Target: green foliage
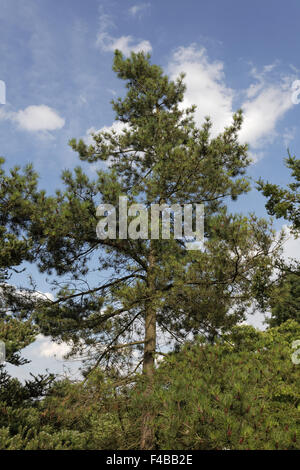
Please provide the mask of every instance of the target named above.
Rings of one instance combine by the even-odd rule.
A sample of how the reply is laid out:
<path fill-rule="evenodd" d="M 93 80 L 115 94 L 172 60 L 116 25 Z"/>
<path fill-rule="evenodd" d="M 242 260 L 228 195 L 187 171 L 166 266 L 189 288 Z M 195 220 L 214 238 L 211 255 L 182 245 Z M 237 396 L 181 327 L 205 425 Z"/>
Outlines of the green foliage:
<path fill-rule="evenodd" d="M 291 346 L 293 341 L 300 338 L 300 325 L 290 320 L 279 327 L 260 332 L 249 326 L 235 327 L 232 333 L 214 345 L 209 345 L 200 338 L 197 344 L 187 344 L 179 353 L 174 353 L 164 360 L 157 372 L 155 390 L 149 405 L 154 408 L 158 415 L 155 425 L 157 444 L 159 449 L 220 449 L 270 449 L 300 449 L 300 386 L 299 365 L 293 364 L 291 357 L 293 350 Z M 146 406 L 141 401 L 140 406 Z"/>
<path fill-rule="evenodd" d="M 130 421 L 128 411 L 128 392 L 125 388 L 116 393 L 114 386 L 108 378 L 104 379 L 103 374 L 95 371 L 85 383 L 73 383 L 68 380 L 55 383 L 44 399 L 26 408 L 7 407 L 2 410 L 2 420 L 3 426 L 0 430 L 0 448 L 14 450 L 42 450 L 79 449 L 83 450 L 129 448 L 133 445 L 137 449 L 139 440 L 139 429 Z"/>
<path fill-rule="evenodd" d="M 271 317 L 269 321 L 271 326 L 277 326 L 291 318 L 299 323 L 300 323 L 300 276 L 295 274 L 287 274 L 279 279 L 272 293 L 272 297 L 270 301 L 271 307 Z"/>
<path fill-rule="evenodd" d="M 30 227 L 31 234 L 35 232 L 33 220 L 36 206 L 44 199 L 44 193 L 37 190 L 37 175 L 33 170 L 31 165 L 26 166 L 22 173 L 17 166 L 7 174 L 3 168 L 4 159 L 0 159 L 0 340 L 5 343 L 6 355 L 6 362 L 18 366 L 30 362 L 21 357 L 21 350 L 33 342 L 38 332 L 36 327 L 28 313 L 28 307 L 34 304 L 34 299 L 27 289 L 11 285 L 11 273 L 23 272 L 16 270 L 26 261 L 33 262 L 36 245 L 33 239 L 28 233 Z M 11 378 L 5 369 L 5 365 L 0 363 L 0 449 L 22 447 L 18 430 L 33 427 L 39 414 L 34 407 L 35 402 L 43 396 L 55 378 L 50 374 L 34 377 L 22 384 L 16 379 Z"/>
<path fill-rule="evenodd" d="M 262 332 L 246 325 L 235 327 L 232 332 L 214 344 L 208 343 L 205 338 L 199 337 L 196 342 L 187 343 L 177 352 L 170 353 L 156 369 L 154 390 L 146 399 L 143 391 L 147 385 L 143 376 L 137 375 L 129 380 L 114 373 L 108 374 L 95 369 L 83 382 L 73 383 L 68 380 L 55 383 L 44 399 L 29 409 L 18 410 L 10 408 L 6 409 L 6 426 L 1 428 L 0 438 L 4 449 L 97 449 L 126 450 L 139 448 L 142 410 L 154 411 L 155 449 L 196 450 L 248 449 L 253 450 L 300 449 L 300 386 L 299 365 L 292 363 L 292 342 L 300 338 L 300 325 L 291 319 L 281 325 Z"/>
<path fill-rule="evenodd" d="M 33 231 L 32 220 L 33 208 L 45 194 L 37 192 L 37 175 L 33 170 L 32 165 L 27 165 L 21 174 L 19 166 L 12 169 L 8 175 L 3 168 L 4 159 L 0 157 L 0 262 L 0 272 L 3 277 L 5 270 L 9 267 L 18 266 L 25 260 L 33 261 L 33 241 L 28 237 L 26 237 L 29 225 Z"/>
<path fill-rule="evenodd" d="M 299 322 L 300 308 L 300 279 L 299 260 L 290 258 L 288 261 L 284 259 L 275 261 L 275 265 L 278 269 L 278 275 L 276 280 L 273 285 L 265 295 L 270 297 L 268 301 L 272 315 L 270 321 L 271 326 L 279 325 L 289 319 L 294 319 Z M 287 185 L 286 189 L 274 184 L 262 182 L 261 178 L 258 182 L 258 188 L 268 200 L 266 204 L 266 209 L 270 215 L 274 215 L 278 218 L 284 217 L 290 224 L 291 233 L 297 238 L 300 232 L 300 194 L 299 190 L 300 186 L 300 160 L 290 154 L 285 161 L 287 166 L 291 171 L 294 181 Z"/>
<path fill-rule="evenodd" d="M 34 341 L 37 330 L 30 319 L 24 320 L 22 307 L 31 300 L 20 286 L 17 290 L 10 282 L 11 272 L 21 265 L 25 261 L 33 261 L 35 245 L 32 238 L 28 234 L 28 229 L 33 232 L 32 219 L 35 205 L 44 194 L 37 191 L 37 175 L 33 170 L 31 165 L 27 165 L 21 173 L 19 167 L 14 167 L 7 175 L 3 168 L 4 159 L 0 158 L 0 165 L 0 339 L 6 343 L 6 361 L 18 366 L 27 362 L 20 355 L 20 350 L 27 346 Z"/>
<path fill-rule="evenodd" d="M 295 181 L 287 186 L 288 189 L 281 188 L 277 185 L 263 182 L 260 178 L 258 182 L 258 188 L 268 199 L 266 207 L 270 215 L 274 215 L 278 218 L 283 217 L 290 222 L 294 233 L 299 232 L 300 226 L 300 194 L 299 190 L 300 186 L 300 160 L 293 156 L 289 155 L 286 160 L 286 165 L 290 170 Z"/>

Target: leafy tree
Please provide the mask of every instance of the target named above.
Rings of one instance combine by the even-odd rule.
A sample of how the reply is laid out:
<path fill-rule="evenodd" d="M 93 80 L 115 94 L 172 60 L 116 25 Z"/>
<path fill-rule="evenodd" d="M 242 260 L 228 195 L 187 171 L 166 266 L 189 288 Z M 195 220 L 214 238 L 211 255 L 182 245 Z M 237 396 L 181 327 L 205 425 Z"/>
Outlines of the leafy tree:
<path fill-rule="evenodd" d="M 82 140 L 69 142 L 83 161 L 99 165 L 95 179 L 90 179 L 80 167 L 63 173 L 65 189 L 38 206 L 33 215 L 33 239 L 41 245 L 38 252 L 41 272 L 54 273 L 61 277 L 55 280 L 56 300 L 40 302 L 36 309 L 36 320 L 43 333 L 51 336 L 57 340 L 70 342 L 74 345 L 72 353 L 83 352 L 90 361 L 87 367 L 94 368 L 99 365 L 121 369 L 125 375 L 142 364 L 144 376 L 149 380 L 144 399 L 152 390 L 155 368 L 155 359 L 160 352 L 159 340 L 165 338 L 182 342 L 191 333 L 196 334 L 200 331 L 208 335 L 211 341 L 243 318 L 246 309 L 273 270 L 273 260 L 270 255 L 274 235 L 266 221 L 226 213 L 226 198 L 235 199 L 250 189 L 245 173 L 248 163 L 247 146 L 238 144 L 238 133 L 242 124 L 242 115 L 240 111 L 235 114 L 231 125 L 215 138 L 210 135 L 211 123 L 208 117 L 200 128 L 194 122 L 195 107 L 183 110 L 181 105 L 185 89 L 182 75 L 175 81 L 169 80 L 160 67 L 150 63 L 150 56 L 139 52 L 126 59 L 116 50 L 113 69 L 126 84 L 127 95 L 112 102 L 117 120 L 123 128 L 119 133 L 113 129 L 95 133 L 93 145 L 88 146 Z M 119 214 L 119 196 L 127 196 L 129 205 L 133 203 L 143 204 L 148 210 L 154 204 L 205 204 L 205 249 L 197 251 L 186 250 L 185 239 L 174 238 L 174 226 L 171 222 L 171 239 L 146 239 L 137 228 L 137 238 L 121 238 L 117 221 L 117 238 L 98 239 L 95 229 L 99 219 L 95 213 L 99 202 L 113 205 Z M 141 427 L 141 449 L 153 448 L 154 440 L 151 423 L 155 417 L 145 407 Z"/>

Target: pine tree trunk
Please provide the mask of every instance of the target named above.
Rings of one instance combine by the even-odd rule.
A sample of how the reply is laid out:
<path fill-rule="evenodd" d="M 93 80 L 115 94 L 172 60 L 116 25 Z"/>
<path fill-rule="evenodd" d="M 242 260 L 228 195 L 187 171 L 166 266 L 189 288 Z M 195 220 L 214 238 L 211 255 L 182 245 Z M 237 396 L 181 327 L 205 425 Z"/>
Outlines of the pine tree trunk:
<path fill-rule="evenodd" d="M 146 401 L 153 389 L 155 366 L 156 336 L 156 310 L 154 305 L 152 296 L 155 291 L 155 273 L 154 275 L 155 259 L 152 242 L 151 240 L 148 269 L 148 277 L 149 299 L 145 314 L 145 343 L 144 350 L 143 373 L 146 377 L 147 383 L 145 394 Z M 155 440 L 153 424 L 155 417 L 152 411 L 146 408 L 142 417 L 141 440 L 140 446 L 142 450 L 150 450 L 154 448 L 155 444 Z"/>

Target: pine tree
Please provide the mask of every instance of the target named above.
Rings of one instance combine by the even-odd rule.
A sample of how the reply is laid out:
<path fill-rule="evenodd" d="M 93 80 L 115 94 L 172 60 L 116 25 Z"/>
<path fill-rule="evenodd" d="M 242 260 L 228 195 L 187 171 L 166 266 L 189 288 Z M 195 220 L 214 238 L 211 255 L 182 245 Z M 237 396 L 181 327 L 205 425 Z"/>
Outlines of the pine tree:
<path fill-rule="evenodd" d="M 291 223 L 292 230 L 297 234 L 300 229 L 300 160 L 288 153 L 288 158 L 285 159 L 286 166 L 291 170 L 292 176 L 295 181 L 287 185 L 287 189 L 282 188 L 278 185 L 267 182 L 264 182 L 261 178 L 258 182 L 258 188 L 268 200 L 266 204 L 266 208 L 269 214 L 279 218 L 283 217 Z"/>
<path fill-rule="evenodd" d="M 272 326 L 278 326 L 290 319 L 300 323 L 300 278 L 297 274 L 288 273 L 278 279 L 272 291 L 272 295 L 270 300 L 271 312 L 271 317 L 268 322 Z"/>
<path fill-rule="evenodd" d="M 210 137 L 211 123 L 208 117 L 201 127 L 197 127 L 194 118 L 195 107 L 181 109 L 185 89 L 183 74 L 175 81 L 170 81 L 159 66 L 150 64 L 150 56 L 143 53 L 133 53 L 126 59 L 116 50 L 113 68 L 119 78 L 125 81 L 127 90 L 126 96 L 112 102 L 117 120 L 123 128 L 119 133 L 115 129 L 95 133 L 93 145 L 86 145 L 82 140 L 69 142 L 82 161 L 99 165 L 96 178 L 92 180 L 78 166 L 73 173 L 67 170 L 63 174 L 65 190 L 57 192 L 55 197 L 37 207 L 33 217 L 33 239 L 41 244 L 38 253 L 41 272 L 55 273 L 62 278 L 54 283 L 57 287 L 56 300 L 40 302 L 36 310 L 36 320 L 44 334 L 50 335 L 55 339 L 73 342 L 73 354 L 83 350 L 91 360 L 88 366 L 94 368 L 100 365 L 118 370 L 125 381 L 141 364 L 146 383 L 144 411 L 141 434 L 141 449 L 154 448 L 153 411 L 147 409 L 147 399 L 153 387 L 155 359 L 160 353 L 158 339 L 166 335 L 171 340 L 182 342 L 190 334 L 202 331 L 213 341 L 216 336 L 244 318 L 244 313 L 256 291 L 271 274 L 273 262 L 270 256 L 273 236 L 266 221 L 229 214 L 226 209 L 226 198 L 235 199 L 250 189 L 245 173 L 248 163 L 247 146 L 238 143 L 238 133 L 242 124 L 242 112 L 234 114 L 232 124 L 215 138 Z M 143 204 L 148 210 L 155 204 L 205 204 L 205 250 L 187 250 L 185 240 L 174 237 L 174 223 L 171 223 L 171 239 L 148 239 L 140 233 L 135 239 L 122 237 L 98 239 L 96 229 L 99 219 L 95 210 L 99 204 L 111 204 L 120 213 L 119 196 L 128 197 L 128 204 Z M 116 228 L 118 236 L 120 227 L 117 218 Z"/>
<path fill-rule="evenodd" d="M 299 346 L 297 352 L 292 346 L 293 342 L 300 339 L 300 325 L 293 320 L 289 320 L 279 326 L 262 331 L 247 325 L 238 326 L 213 345 L 209 345 L 204 338 L 198 337 L 196 342 L 187 343 L 179 352 L 172 352 L 161 364 L 156 374 L 157 378 L 152 398 L 153 404 L 159 408 L 158 418 L 155 427 L 159 449 L 190 450 L 294 450 L 299 449 L 300 429 L 299 430 L 300 405 Z M 137 390 L 131 404 L 132 408 L 142 407 L 143 403 Z"/>
<path fill-rule="evenodd" d="M 21 429 L 23 420 L 28 414 L 28 407 L 37 399 L 44 395 L 55 378 L 50 374 L 36 376 L 22 384 L 16 379 L 11 377 L 6 369 L 5 363 L 21 366 L 30 361 L 22 357 L 21 350 L 32 343 L 38 333 L 37 327 L 28 313 L 35 303 L 31 293 L 23 282 L 19 286 L 15 285 L 19 273 L 24 278 L 24 270 L 22 265 L 24 261 L 30 262 L 34 261 L 36 245 L 28 233 L 28 228 L 33 233 L 32 215 L 37 204 L 44 196 L 43 192 L 39 193 L 37 189 L 37 175 L 33 170 L 31 165 L 27 165 L 21 173 L 19 166 L 14 168 L 7 174 L 3 168 L 4 159 L 0 159 L 0 340 L 5 344 L 5 362 L 0 363 L 0 449 L 7 448 L 6 443 L 13 441 L 15 434 Z"/>
<path fill-rule="evenodd" d="M 25 362 L 20 357 L 19 351 L 33 341 L 36 334 L 36 329 L 30 320 L 22 317 L 22 307 L 26 302 L 26 291 L 21 288 L 17 288 L 10 282 L 12 273 L 18 273 L 18 269 L 24 261 L 34 261 L 34 241 L 26 234 L 28 227 L 32 231 L 31 215 L 38 196 L 37 187 L 37 175 L 33 170 L 31 165 L 27 166 L 21 174 L 19 167 L 14 167 L 8 175 L 3 168 L 4 159 L 0 159 L 0 339 L 5 343 L 8 360 L 15 365 L 20 365 Z"/>
<path fill-rule="evenodd" d="M 299 322 L 300 308 L 299 298 L 300 274 L 300 264 L 296 257 L 296 252 L 294 260 L 291 256 L 288 260 L 283 258 L 277 260 L 275 264 L 277 269 L 277 278 L 270 287 L 268 291 L 269 299 L 269 304 L 271 311 L 270 325 L 275 326 L 279 325 L 289 319 L 293 319 Z M 267 199 L 266 208 L 269 214 L 278 218 L 283 218 L 290 222 L 290 229 L 291 233 L 294 237 L 298 238 L 300 234 L 300 160 L 293 156 L 288 151 L 288 158 L 285 159 L 286 166 L 291 170 L 291 175 L 294 179 L 292 183 L 288 184 L 286 188 L 282 188 L 278 185 L 269 182 L 265 182 L 261 179 L 257 182 L 258 188 Z"/>

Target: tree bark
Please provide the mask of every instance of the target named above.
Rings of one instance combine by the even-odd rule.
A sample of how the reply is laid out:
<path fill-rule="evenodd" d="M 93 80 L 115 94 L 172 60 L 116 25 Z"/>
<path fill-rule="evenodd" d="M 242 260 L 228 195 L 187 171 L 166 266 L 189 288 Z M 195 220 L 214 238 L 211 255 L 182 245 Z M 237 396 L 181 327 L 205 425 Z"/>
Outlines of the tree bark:
<path fill-rule="evenodd" d="M 152 239 L 150 242 L 150 249 L 148 261 L 148 279 L 149 299 L 145 314 L 145 340 L 143 364 L 143 373 L 147 382 L 145 393 L 146 402 L 153 389 L 155 366 L 156 336 L 156 309 L 153 300 L 153 295 L 155 292 L 155 258 Z M 147 409 L 147 406 L 142 416 L 141 441 L 140 446 L 142 450 L 150 450 L 154 448 L 155 442 L 154 427 L 153 427 L 155 416 L 152 410 Z"/>

